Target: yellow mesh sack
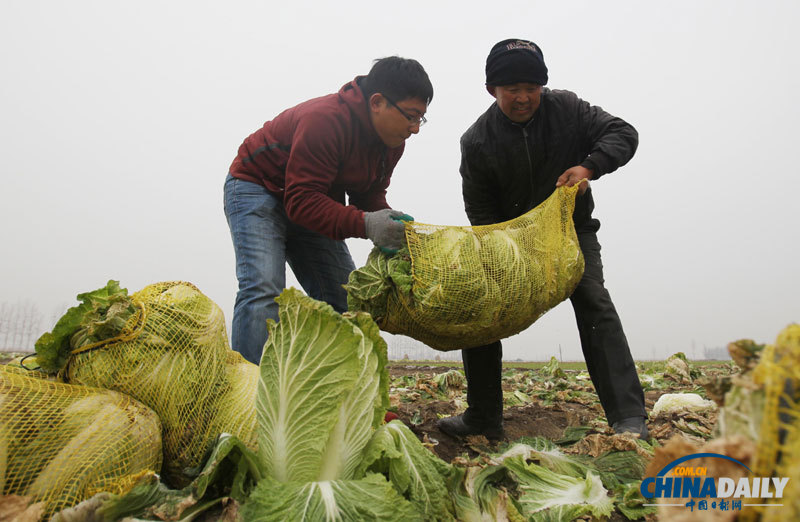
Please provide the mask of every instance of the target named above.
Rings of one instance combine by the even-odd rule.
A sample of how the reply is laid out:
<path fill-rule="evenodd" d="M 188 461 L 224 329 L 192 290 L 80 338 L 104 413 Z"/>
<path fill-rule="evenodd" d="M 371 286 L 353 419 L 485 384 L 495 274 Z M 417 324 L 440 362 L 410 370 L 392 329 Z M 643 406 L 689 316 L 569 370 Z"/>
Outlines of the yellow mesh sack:
<path fill-rule="evenodd" d="M 236 436 L 254 449 L 256 444 L 254 407 L 258 368 L 230 349 L 222 311 L 216 304 L 189 282 L 165 282 L 150 285 L 132 295 L 131 299 L 139 311 L 131 318 L 120 336 L 82 347 L 70 355 L 64 372 L 67 382 L 116 390 L 136 398 L 154 410 L 162 420 L 164 457 L 163 479 L 171 485 L 182 488 L 192 480 L 183 471 L 201 464 L 202 458 L 220 433 L 225 432 Z"/>
<path fill-rule="evenodd" d="M 376 249 L 370 254 L 367 266 L 352 273 L 347 285 L 349 310 L 370 312 L 383 331 L 412 337 L 437 350 L 446 351 L 483 345 L 521 332 L 547 311 L 570 296 L 582 277 L 584 262 L 572 218 L 578 186 L 560 187 L 544 202 L 520 217 L 498 224 L 469 227 L 442 226 L 413 222 L 405 224 L 411 280 L 403 281 L 403 252 L 390 259 Z"/>
<path fill-rule="evenodd" d="M 17 495 L 30 496 L 32 502 L 43 502 L 45 516 L 74 505 L 102 491 L 120 495 L 129 492 L 140 472 L 160 470 L 162 455 L 159 419 L 153 411 L 137 401 L 118 392 L 56 382 L 23 374 L 20 370 L 0 365 L 0 495 Z"/>
<path fill-rule="evenodd" d="M 750 506 L 742 512 L 741 520 L 758 520 L 769 521 L 800 520 L 800 323 L 787 326 L 778 336 L 774 345 L 767 345 L 754 372 L 754 381 L 765 389 L 765 399 L 758 446 L 752 476 L 759 477 L 790 477 L 782 498 L 759 499 L 768 504 L 782 504 L 782 507 Z"/>
<path fill-rule="evenodd" d="M 35 356 L 28 355 L 30 356 L 18 357 L 13 359 L 3 366 L 5 371 L 15 373 L 33 378 L 37 378 L 49 380 L 56 382 L 64 382 L 61 376 L 45 372 L 39 367 Z"/>

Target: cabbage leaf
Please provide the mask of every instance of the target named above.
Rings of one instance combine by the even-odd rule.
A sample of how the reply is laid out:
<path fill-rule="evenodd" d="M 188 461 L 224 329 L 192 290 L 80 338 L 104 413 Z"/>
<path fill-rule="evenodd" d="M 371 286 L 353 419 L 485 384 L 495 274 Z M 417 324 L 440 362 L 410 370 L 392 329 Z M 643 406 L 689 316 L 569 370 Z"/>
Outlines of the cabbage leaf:
<path fill-rule="evenodd" d="M 384 474 L 398 492 L 413 503 L 426 520 L 437 521 L 453 520 L 453 504 L 446 487 L 447 480 L 452 470 L 451 466 L 436 456 L 422 444 L 414 433 L 399 420 L 393 420 L 377 430 L 367 446 L 362 463 L 362 468 L 369 472 L 376 472 Z"/>
<path fill-rule="evenodd" d="M 359 480 L 345 480 L 298 482 L 278 482 L 269 479 L 260 481 L 241 511 L 242 519 L 253 522 L 290 521 L 297 522 L 308 521 L 319 522 L 324 521 L 399 520 L 412 522 L 424 520 L 410 502 L 401 497 L 384 477 L 378 474 L 371 474 Z"/>
<path fill-rule="evenodd" d="M 572 520 L 584 515 L 590 515 L 597 518 L 609 516 L 614 508 L 613 498 L 609 496 L 598 475 L 589 471 L 584 479 L 556 473 L 536 464 L 526 464 L 522 456 L 516 456 L 504 460 L 503 464 L 510 470 L 517 481 L 521 493 L 516 502 L 521 513 L 530 521 L 551 520 Z"/>
<path fill-rule="evenodd" d="M 106 286 L 90 292 L 81 293 L 76 297 L 82 303 L 70 308 L 57 322 L 52 331 L 44 333 L 35 343 L 38 364 L 47 372 L 56 372 L 65 366 L 73 350 L 97 342 L 117 336 L 122 332 L 129 319 L 135 314 L 137 310 L 128 294 L 127 289 L 119 287 L 119 281 L 109 280 Z"/>
<path fill-rule="evenodd" d="M 289 288 L 278 297 L 280 322 L 268 321 L 269 338 L 264 348 L 260 365 L 260 376 L 256 398 L 256 413 L 258 425 L 259 459 L 265 476 L 281 482 L 309 482 L 353 478 L 363 451 L 374 431 L 380 424 L 388 404 L 388 374 L 385 368 L 387 358 L 385 341 L 381 338 L 377 327 L 367 314 L 360 313 L 340 315 L 330 306 L 305 296 L 298 290 Z"/>

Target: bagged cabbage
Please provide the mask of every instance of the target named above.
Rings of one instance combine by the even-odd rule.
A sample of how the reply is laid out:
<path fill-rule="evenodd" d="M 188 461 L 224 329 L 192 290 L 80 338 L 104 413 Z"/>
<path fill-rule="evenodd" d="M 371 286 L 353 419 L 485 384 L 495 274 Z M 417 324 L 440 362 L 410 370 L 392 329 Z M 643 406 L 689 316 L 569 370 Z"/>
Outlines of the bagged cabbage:
<path fill-rule="evenodd" d="M 524 215 L 504 223 L 472 227 L 452 227 L 406 222 L 407 247 L 390 256 L 375 248 L 368 257 L 366 265 L 352 272 L 347 285 L 349 311 L 369 312 L 383 331 L 412 337 L 435 349 L 445 351 L 483 345 L 521 332 L 547 311 L 571 295 L 583 274 L 584 262 L 572 220 L 577 187 L 559 187 L 545 202 Z"/>
<path fill-rule="evenodd" d="M 162 460 L 161 427 L 157 415 L 149 408 L 134 399 L 113 391 L 55 382 L 22 374 L 0 364 L 0 494 L 27 496 L 35 503 L 42 503 L 45 515 L 74 505 L 101 491 L 122 494 L 130 489 L 142 473 L 160 470 Z"/>
<path fill-rule="evenodd" d="M 223 432 L 234 435 L 255 449 L 255 419 L 254 402 L 257 367 L 247 362 L 230 349 L 222 310 L 193 285 L 185 282 L 168 282 L 152 284 L 131 295 L 115 281 L 109 281 L 105 288 L 78 295 L 83 303 L 70 309 L 58 322 L 52 332 L 44 334 L 36 343 L 37 361 L 45 370 L 59 372 L 67 382 L 115 390 L 130 395 L 153 409 L 160 417 L 163 427 L 164 466 L 162 471 L 165 481 L 174 486 L 183 487 L 191 481 L 185 469 L 197 467 L 217 437 Z"/>

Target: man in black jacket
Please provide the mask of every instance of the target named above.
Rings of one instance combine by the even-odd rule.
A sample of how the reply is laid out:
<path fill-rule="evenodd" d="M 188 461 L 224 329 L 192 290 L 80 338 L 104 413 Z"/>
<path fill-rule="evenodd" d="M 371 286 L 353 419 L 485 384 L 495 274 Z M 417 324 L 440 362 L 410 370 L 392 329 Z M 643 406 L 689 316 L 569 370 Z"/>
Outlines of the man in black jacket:
<path fill-rule="evenodd" d="M 587 368 L 609 422 L 615 432 L 632 432 L 648 439 L 643 392 L 621 323 L 604 283 L 599 243 L 596 234 L 601 224 L 591 216 L 594 205 L 588 180 L 595 180 L 627 163 L 635 153 L 638 143 L 638 132 L 628 123 L 582 100 L 570 91 L 546 89 L 548 77 L 541 49 L 531 41 L 511 39 L 499 42 L 492 49 L 486 61 L 486 87 L 496 101 L 466 132 L 461 138 L 462 160 L 460 168 L 465 209 L 472 225 L 494 224 L 518 217 L 541 203 L 559 186 L 581 183 L 573 219 L 585 263 L 584 275 L 571 297 Z M 464 414 L 439 420 L 439 429 L 453 436 L 481 434 L 493 439 L 502 437 L 501 341 L 461 350 L 468 387 L 467 394 L 468 408 Z"/>

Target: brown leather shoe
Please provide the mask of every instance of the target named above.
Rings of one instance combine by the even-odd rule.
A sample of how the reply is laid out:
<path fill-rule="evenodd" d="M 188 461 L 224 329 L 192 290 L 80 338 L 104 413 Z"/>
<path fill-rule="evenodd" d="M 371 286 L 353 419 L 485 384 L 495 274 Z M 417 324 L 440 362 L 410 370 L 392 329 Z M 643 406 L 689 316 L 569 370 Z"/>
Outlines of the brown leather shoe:
<path fill-rule="evenodd" d="M 471 435 L 482 435 L 491 440 L 496 440 L 504 438 L 504 434 L 502 425 L 496 426 L 475 426 L 464 421 L 463 416 L 459 415 L 440 419 L 437 423 L 437 427 L 443 432 L 454 437 L 462 438 Z"/>

